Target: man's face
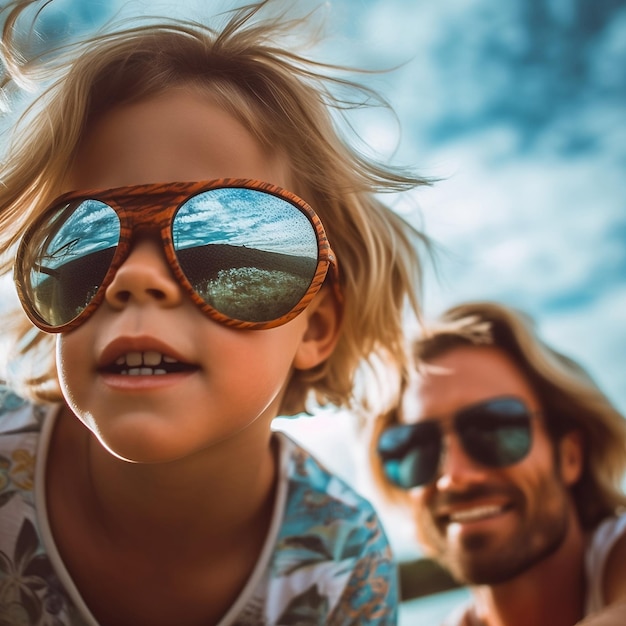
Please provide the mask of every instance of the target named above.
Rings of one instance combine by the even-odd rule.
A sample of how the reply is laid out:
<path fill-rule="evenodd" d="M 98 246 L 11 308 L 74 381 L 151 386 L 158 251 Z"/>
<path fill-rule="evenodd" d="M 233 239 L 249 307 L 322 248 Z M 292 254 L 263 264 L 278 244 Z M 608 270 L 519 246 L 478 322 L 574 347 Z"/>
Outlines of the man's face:
<path fill-rule="evenodd" d="M 523 374 L 505 353 L 493 347 L 464 346 L 452 349 L 429 361 L 430 371 L 409 389 L 402 408 L 403 422 L 413 423 L 429 419 L 440 420 L 444 434 L 442 458 L 436 478 L 431 484 L 411 490 L 410 497 L 418 538 L 428 552 L 450 570 L 457 579 L 468 584 L 495 584 L 509 580 L 549 556 L 559 548 L 567 535 L 574 512 L 568 488 L 578 478 L 580 467 L 561 469 L 553 444 L 547 434 L 538 398 Z M 467 454 L 450 420 L 459 409 L 502 395 L 521 399 L 532 414 L 531 423 L 532 442 L 528 454 L 517 463 L 501 468 L 487 467 Z"/>

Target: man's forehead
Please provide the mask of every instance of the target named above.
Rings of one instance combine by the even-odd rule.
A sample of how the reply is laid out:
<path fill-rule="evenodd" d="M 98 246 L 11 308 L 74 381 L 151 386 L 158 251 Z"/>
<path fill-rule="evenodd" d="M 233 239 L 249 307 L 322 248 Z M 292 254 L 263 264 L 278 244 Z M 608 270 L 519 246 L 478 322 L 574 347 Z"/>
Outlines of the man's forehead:
<path fill-rule="evenodd" d="M 460 346 L 449 350 L 421 365 L 418 372 L 413 375 L 402 400 L 400 420 L 409 423 L 428 418 L 442 418 L 457 411 L 462 407 L 492 398 L 506 395 L 519 397 L 531 406 L 536 406 L 538 402 L 536 395 L 525 375 L 512 359 L 501 349 L 490 346 Z"/>

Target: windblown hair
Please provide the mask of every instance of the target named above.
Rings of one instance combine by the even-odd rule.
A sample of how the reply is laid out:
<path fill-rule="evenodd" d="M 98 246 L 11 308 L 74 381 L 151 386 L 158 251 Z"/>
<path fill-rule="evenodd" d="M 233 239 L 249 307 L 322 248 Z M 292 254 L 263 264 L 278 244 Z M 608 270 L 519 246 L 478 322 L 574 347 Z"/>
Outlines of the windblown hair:
<path fill-rule="evenodd" d="M 353 391 L 361 366 L 381 358 L 405 372 L 411 359 L 402 336 L 407 306 L 419 319 L 421 271 L 418 249 L 430 250 L 427 238 L 378 198 L 380 193 L 405 191 L 430 182 L 399 167 L 385 166 L 360 153 L 348 140 L 334 117 L 371 102 L 387 107 L 383 98 L 348 77 L 352 69 L 314 61 L 280 43 L 307 22 L 309 16 L 294 17 L 267 11 L 270 0 L 233 10 L 219 29 L 201 23 L 171 19 L 110 26 L 85 40 L 28 56 L 25 43 L 17 40 L 18 25 L 38 2 L 23 0 L 8 5 L 1 45 L 4 66 L 3 89 L 10 95 L 20 94 L 18 88 L 34 78 L 47 80 L 46 88 L 21 115 L 0 169 L 0 275 L 9 273 L 12 263 L 11 254 L 27 227 L 56 195 L 86 133 L 105 113 L 118 106 L 148 98 L 174 87 L 195 88 L 236 117 L 268 150 L 288 156 L 293 191 L 305 199 L 319 214 L 338 259 L 344 303 L 342 336 L 331 358 L 310 372 L 295 371 L 280 411 L 289 415 L 305 409 L 311 396 L 317 403 L 347 406 L 366 402 Z M 16 339 L 9 370 L 12 383 L 38 400 L 60 399 L 51 338 L 35 330 L 21 313 L 14 313 L 10 334 Z"/>
<path fill-rule="evenodd" d="M 555 443 L 568 431 L 580 430 L 584 447 L 584 467 L 580 479 L 572 488 L 572 494 L 583 529 L 592 529 L 601 520 L 626 506 L 626 496 L 621 485 L 626 471 L 626 421 L 579 364 L 548 346 L 538 335 L 533 320 L 523 312 L 492 302 L 472 302 L 458 305 L 447 310 L 413 342 L 417 372 L 427 368 L 430 361 L 452 349 L 464 346 L 493 346 L 507 354 L 519 368 L 531 385 L 541 404 L 548 432 Z M 397 500 L 400 495 L 384 481 L 382 470 L 372 450 L 375 479 L 386 494 Z M 400 419 L 397 412 L 391 411 L 377 419 L 372 448 L 384 428 Z"/>

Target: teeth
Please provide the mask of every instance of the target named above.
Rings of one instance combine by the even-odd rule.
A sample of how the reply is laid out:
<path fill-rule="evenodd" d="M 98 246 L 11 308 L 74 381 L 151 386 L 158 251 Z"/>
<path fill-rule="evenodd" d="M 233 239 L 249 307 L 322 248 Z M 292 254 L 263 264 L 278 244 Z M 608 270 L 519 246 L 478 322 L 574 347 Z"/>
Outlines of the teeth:
<path fill-rule="evenodd" d="M 504 508 L 503 506 L 493 505 L 486 505 L 452 513 L 448 516 L 451 522 L 468 522 L 489 517 L 501 513 Z"/>
<path fill-rule="evenodd" d="M 162 375 L 167 373 L 165 369 L 155 367 L 163 363 L 178 363 L 177 359 L 156 351 L 147 351 L 143 352 L 130 352 L 120 356 L 115 361 L 115 365 L 123 368 L 120 373 L 126 375 L 142 376 L 149 375 Z"/>
<path fill-rule="evenodd" d="M 154 351 L 148 351 L 143 354 L 143 361 L 144 365 L 151 366 L 159 365 L 162 357 L 161 353 Z"/>
<path fill-rule="evenodd" d="M 131 368 L 127 370 L 122 370 L 122 374 L 134 376 L 157 375 L 161 375 L 166 374 L 166 371 L 162 369 L 155 369 L 144 367 L 140 368 Z"/>
<path fill-rule="evenodd" d="M 141 352 L 129 352 L 126 356 L 126 364 L 130 367 L 136 367 L 141 365 L 143 361 L 143 357 Z"/>

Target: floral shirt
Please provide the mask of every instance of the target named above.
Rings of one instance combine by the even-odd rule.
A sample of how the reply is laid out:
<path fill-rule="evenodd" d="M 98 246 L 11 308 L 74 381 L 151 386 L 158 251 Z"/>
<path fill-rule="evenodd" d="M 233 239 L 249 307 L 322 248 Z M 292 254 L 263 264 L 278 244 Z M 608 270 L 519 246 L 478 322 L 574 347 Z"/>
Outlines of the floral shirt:
<path fill-rule="evenodd" d="M 217 626 L 349 625 L 396 625 L 397 599 L 397 579 L 387 540 L 371 505 L 338 478 L 330 474 L 307 453 L 282 433 L 277 433 L 281 450 L 279 481 L 272 523 L 258 562 L 241 594 Z M 45 502 L 45 469 L 48 446 L 58 407 L 31 405 L 0 386 L 0 626 L 93 626 L 97 624 L 72 581 L 57 550 L 48 523 Z"/>

